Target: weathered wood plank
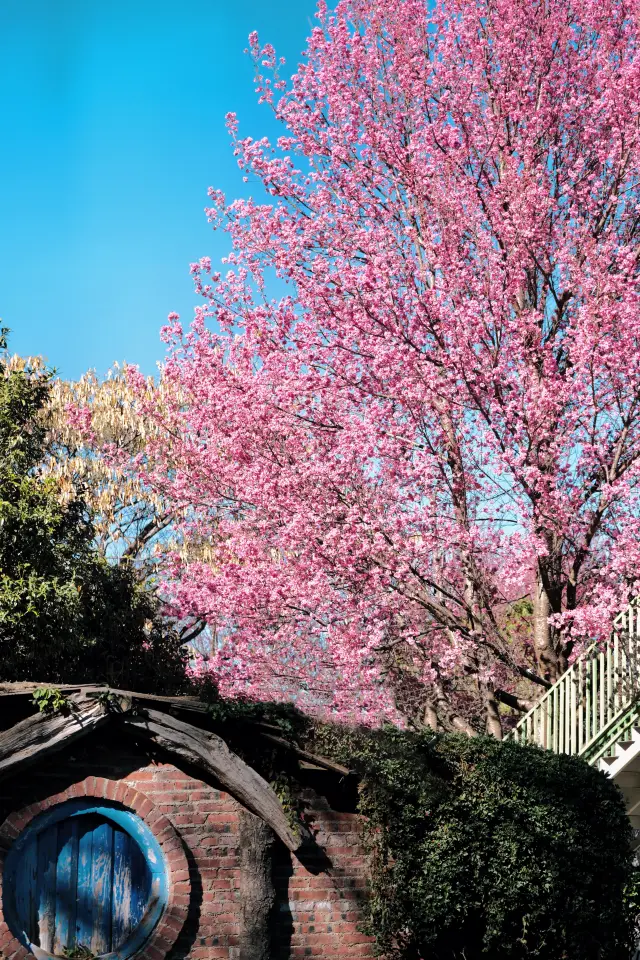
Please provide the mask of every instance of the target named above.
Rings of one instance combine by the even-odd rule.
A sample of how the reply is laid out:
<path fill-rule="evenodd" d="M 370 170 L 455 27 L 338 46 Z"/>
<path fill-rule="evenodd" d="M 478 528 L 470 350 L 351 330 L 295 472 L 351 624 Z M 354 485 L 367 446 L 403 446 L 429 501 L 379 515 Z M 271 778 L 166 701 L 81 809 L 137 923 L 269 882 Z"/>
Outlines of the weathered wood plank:
<path fill-rule="evenodd" d="M 10 701 L 15 698 L 32 698 L 35 690 L 48 687 L 54 686 L 51 682 L 36 682 L 27 681 L 23 682 L 8 682 L 0 683 L 0 699 Z M 105 684 L 55 684 L 56 689 L 66 694 L 80 693 L 84 691 L 94 690 L 99 691 L 105 688 Z"/>
<path fill-rule="evenodd" d="M 210 711 L 208 705 L 196 697 L 184 696 L 168 696 L 153 694 L 148 694 L 108 687 L 90 692 L 89 696 L 96 698 L 104 692 L 111 693 L 119 697 L 137 702 L 145 706 L 159 705 L 201 714 L 206 714 Z"/>
<path fill-rule="evenodd" d="M 132 889 L 132 865 L 131 861 L 132 845 L 130 838 L 124 831 L 116 830 L 114 837 L 113 868 L 113 901 L 112 942 L 114 951 L 122 944 L 130 932 L 132 925 L 132 908 L 133 904 Z"/>
<path fill-rule="evenodd" d="M 149 738 L 159 745 L 190 763 L 203 767 L 215 776 L 228 793 L 269 825 L 291 851 L 297 850 L 303 843 L 303 835 L 292 830 L 284 810 L 271 786 L 252 768 L 230 750 L 227 744 L 215 734 L 201 730 L 174 717 L 149 709 L 137 714 L 127 714 L 124 718 L 125 726 Z"/>
<path fill-rule="evenodd" d="M 195 697 L 181 696 L 164 696 L 152 694 L 144 694 L 112 688 L 108 688 L 108 692 L 146 707 L 151 707 L 154 703 L 161 706 L 201 714 L 206 714 L 210 711 L 208 705 Z M 260 735 L 291 750 L 298 757 L 324 769 L 346 776 L 353 772 L 349 769 L 328 759 L 308 752 L 281 736 L 281 728 L 264 722 L 257 722 L 251 725 Z M 103 691 L 98 690 L 89 693 L 89 697 L 98 697 Z"/>
<path fill-rule="evenodd" d="M 263 729 L 257 729 L 256 732 L 260 736 L 293 752 L 297 757 L 323 769 L 336 773 L 342 776 L 347 776 L 351 775 L 353 771 L 342 765 L 328 759 L 305 750 L 294 743 L 280 736 Z M 258 723 L 258 727 L 263 726 Z"/>
<path fill-rule="evenodd" d="M 38 869 L 37 884 L 39 893 L 38 912 L 39 945 L 45 952 L 53 952 L 55 929 L 55 912 L 56 898 L 55 894 L 56 880 L 57 830 L 57 824 L 44 831 L 38 836 Z"/>
<path fill-rule="evenodd" d="M 93 899 L 93 928 L 91 946 L 91 950 L 94 955 L 106 954 L 111 948 L 112 871 L 113 831 L 111 824 L 106 821 L 97 825 L 93 833 L 93 849 L 91 887 Z"/>
<path fill-rule="evenodd" d="M 56 876 L 55 925 L 54 950 L 57 955 L 62 956 L 66 948 L 72 948 L 75 943 L 78 849 L 78 823 L 72 819 L 58 823 L 58 831 Z"/>
<path fill-rule="evenodd" d="M 81 817 L 79 825 L 78 860 L 78 870 L 77 881 L 78 895 L 76 921 L 76 943 L 90 949 L 91 945 L 93 922 L 93 899 L 91 887 L 93 840 L 93 827 L 95 823 L 94 818 Z"/>
<path fill-rule="evenodd" d="M 38 865 L 37 844 L 34 838 L 25 848 L 22 855 L 21 868 L 15 878 L 16 883 L 15 898 L 17 915 L 31 939 L 38 929 L 37 875 Z"/>
<path fill-rule="evenodd" d="M 0 733 L 0 779 L 12 776 L 20 770 L 38 760 L 43 754 L 55 752 L 75 740 L 87 734 L 108 721 L 110 717 L 104 706 L 95 700 L 80 695 L 68 698 L 73 709 L 67 713 L 39 714 L 28 718 Z"/>
<path fill-rule="evenodd" d="M 132 891 L 130 915 L 131 933 L 135 930 L 141 922 L 151 903 L 152 882 L 148 864 L 147 864 L 143 850 L 136 843 L 132 843 L 131 856 L 131 883 Z"/>

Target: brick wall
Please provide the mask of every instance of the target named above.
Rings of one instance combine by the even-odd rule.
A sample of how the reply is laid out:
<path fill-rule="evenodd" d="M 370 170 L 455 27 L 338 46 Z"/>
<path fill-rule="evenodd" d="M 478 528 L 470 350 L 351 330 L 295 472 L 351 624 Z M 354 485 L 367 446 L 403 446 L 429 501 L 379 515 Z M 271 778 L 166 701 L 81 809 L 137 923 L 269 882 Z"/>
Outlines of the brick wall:
<path fill-rule="evenodd" d="M 169 954 L 170 958 L 201 960 L 236 960 L 238 952 L 239 876 L 237 849 L 238 804 L 211 782 L 205 782 L 195 770 L 183 770 L 154 758 L 121 735 L 101 734 L 40 766 L 35 772 L 3 785 L 0 797 L 0 822 L 12 812 L 58 793 L 89 775 L 126 783 L 150 800 L 156 810 L 170 821 L 184 845 L 191 886 L 188 915 L 178 939 Z M 358 930 L 366 887 L 365 864 L 360 844 L 358 816 L 332 808 L 316 784 L 316 789 L 307 788 L 304 795 L 319 849 L 302 864 L 278 843 L 274 880 L 276 885 L 275 954 L 278 958 L 370 958 L 373 954 L 371 942 Z"/>

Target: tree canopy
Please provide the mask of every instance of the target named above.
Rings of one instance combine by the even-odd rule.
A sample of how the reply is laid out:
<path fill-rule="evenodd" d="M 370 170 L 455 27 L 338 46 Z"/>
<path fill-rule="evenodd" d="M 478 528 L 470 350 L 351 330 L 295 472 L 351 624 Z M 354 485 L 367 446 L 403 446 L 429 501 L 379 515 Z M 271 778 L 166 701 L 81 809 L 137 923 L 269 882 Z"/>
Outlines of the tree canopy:
<path fill-rule="evenodd" d="M 57 682 L 108 681 L 126 686 L 134 679 L 137 689 L 166 685 L 170 690 L 184 681 L 184 659 L 178 638 L 162 624 L 156 597 L 140 585 L 129 566 L 109 563 L 96 547 L 95 532 L 79 488 L 71 498 L 56 477 L 45 471 L 48 431 L 46 412 L 52 386 L 52 373 L 39 362 L 9 358 L 6 353 L 0 357 L 0 663 L 0 679 Z M 7 349 L 5 330 L 0 349 Z"/>
<path fill-rule="evenodd" d="M 152 440 L 153 462 L 136 468 L 175 509 L 182 531 L 211 546 L 213 557 L 176 557 L 167 569 L 177 612 L 206 619 L 223 636 L 214 669 L 225 690 L 276 694 L 290 681 L 345 715 L 398 716 L 451 728 L 500 730 L 499 699 L 530 698 L 561 673 L 584 642 L 607 636 L 614 612 L 639 590 L 640 358 L 638 287 L 640 142 L 637 120 L 640 94 L 636 0 L 436 0 L 341 0 L 332 12 L 321 1 L 304 59 L 288 84 L 273 48 L 251 35 L 259 95 L 283 124 L 278 142 L 241 136 L 236 116 L 227 119 L 239 165 L 261 193 L 231 202 L 212 188 L 209 219 L 228 232 L 232 246 L 224 275 L 205 258 L 191 267 L 203 302 L 188 333 L 173 314 L 164 333 L 171 349 L 162 376 L 161 402 L 140 386 L 140 412 L 163 427 Z"/>

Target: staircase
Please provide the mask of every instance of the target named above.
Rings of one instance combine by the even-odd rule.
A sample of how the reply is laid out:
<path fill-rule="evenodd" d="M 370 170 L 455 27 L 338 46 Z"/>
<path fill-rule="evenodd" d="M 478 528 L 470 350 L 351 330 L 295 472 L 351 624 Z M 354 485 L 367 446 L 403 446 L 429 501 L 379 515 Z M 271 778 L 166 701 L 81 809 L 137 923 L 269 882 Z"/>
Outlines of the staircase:
<path fill-rule="evenodd" d="M 553 752 L 576 755 L 607 773 L 619 786 L 624 796 L 628 815 L 635 832 L 636 857 L 640 854 L 640 598 L 636 598 L 614 621 L 611 638 L 607 645 L 595 644 L 586 650 L 520 721 L 509 736 L 518 742 L 536 744 Z M 640 960 L 639 944 L 632 960 Z"/>
<path fill-rule="evenodd" d="M 622 790 L 633 828 L 640 829 L 640 597 L 615 619 L 609 644 L 604 648 L 598 644 L 591 646 L 547 692 L 530 712 L 523 717 L 509 736 L 520 743 L 533 743 L 557 753 L 577 755 L 603 770 L 616 781 Z"/>

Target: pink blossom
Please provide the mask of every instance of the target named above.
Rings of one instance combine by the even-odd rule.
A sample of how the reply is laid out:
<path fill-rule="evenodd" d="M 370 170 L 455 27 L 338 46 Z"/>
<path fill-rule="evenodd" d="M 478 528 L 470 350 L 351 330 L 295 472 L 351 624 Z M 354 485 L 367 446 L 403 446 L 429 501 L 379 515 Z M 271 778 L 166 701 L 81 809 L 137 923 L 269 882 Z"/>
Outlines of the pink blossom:
<path fill-rule="evenodd" d="M 640 307 L 638 290 L 640 146 L 637 119 L 640 105 L 637 0 L 548 0 L 340 0 L 333 13 L 322 4 L 302 64 L 278 99 L 264 74 L 276 66 L 275 52 L 250 36 L 260 97 L 270 102 L 284 129 L 278 142 L 239 136 L 236 117 L 228 123 L 241 170 L 264 185 L 268 201 L 226 199 L 213 189 L 208 217 L 229 235 L 228 273 L 208 275 L 208 260 L 191 265 L 204 304 L 186 340 L 176 325 L 162 379 L 175 391 L 175 406 L 154 412 L 168 427 L 154 452 L 155 474 L 147 478 L 183 509 L 181 534 L 211 544 L 214 560 L 174 564 L 167 586 L 177 610 L 215 622 L 224 637 L 209 667 L 225 692 L 302 697 L 309 705 L 375 722 L 382 717 L 414 716 L 407 691 L 419 688 L 415 703 L 436 701 L 453 677 L 460 693 L 470 676 L 479 690 L 515 689 L 525 669 L 552 677 L 586 641 L 607 636 L 615 610 L 640 586 Z M 533 637 L 530 616 L 518 614 L 520 598 L 533 598 L 542 613 Z M 273 274 L 285 285 L 279 299 L 268 295 Z"/>

